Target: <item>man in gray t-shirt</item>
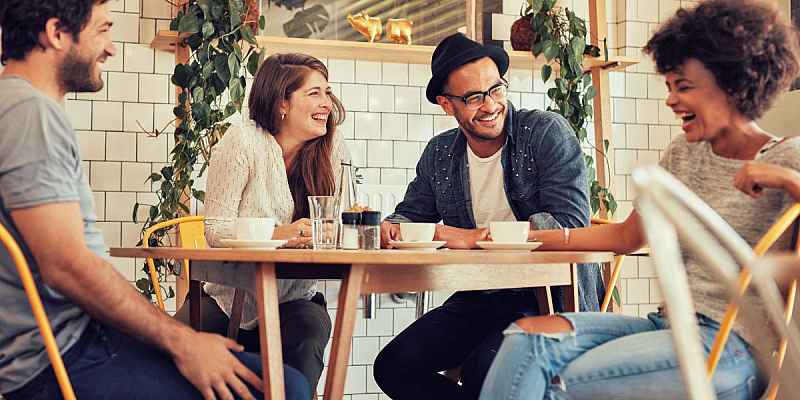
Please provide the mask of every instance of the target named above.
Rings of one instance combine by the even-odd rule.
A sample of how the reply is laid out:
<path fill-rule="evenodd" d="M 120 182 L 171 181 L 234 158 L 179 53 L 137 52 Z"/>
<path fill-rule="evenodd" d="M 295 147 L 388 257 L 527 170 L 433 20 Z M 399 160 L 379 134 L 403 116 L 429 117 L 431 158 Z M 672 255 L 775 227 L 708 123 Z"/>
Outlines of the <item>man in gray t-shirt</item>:
<path fill-rule="evenodd" d="M 79 203 L 83 222 L 84 239 L 88 248 L 98 256 L 102 256 L 106 250 L 100 233 L 95 226 L 96 219 L 93 201 L 88 185 L 82 178 L 75 133 L 60 106 L 37 90 L 28 82 L 18 77 L 3 75 L 0 79 L 0 126 L 0 221 L 21 246 L 37 281 L 42 281 L 36 263 L 13 223 L 10 215 L 13 210 L 40 206 L 53 203 Z M 5 250 L 0 250 L 0 310 L 16 318 L 0 318 L 0 391 L 4 392 L 13 389 L 48 366 L 49 361 L 14 264 Z M 74 303 L 48 286 L 39 284 L 40 295 L 52 325 L 58 327 L 56 339 L 60 349 L 67 350 L 72 347 L 86 328 L 90 317 Z"/>
<path fill-rule="evenodd" d="M 116 52 L 110 33 L 111 23 L 107 0 L 0 0 L 0 23 L 3 51 L 0 60 L 5 66 L 0 79 L 0 222 L 21 246 L 29 265 L 78 399 L 168 398 L 172 399 L 231 398 L 234 393 L 247 400 L 260 396 L 260 356 L 241 352 L 241 346 L 222 336 L 198 332 L 166 315 L 145 300 L 104 258 L 107 249 L 97 228 L 92 194 L 81 168 L 76 135 L 62 109 L 65 93 L 97 91 L 103 87 L 100 65 Z M 0 391 L 7 400 L 60 397 L 60 391 L 46 353 L 45 348 L 13 262 L 3 246 L 0 251 Z M 287 399 L 307 399 L 311 397 L 309 384 L 298 371 L 285 368 Z"/>

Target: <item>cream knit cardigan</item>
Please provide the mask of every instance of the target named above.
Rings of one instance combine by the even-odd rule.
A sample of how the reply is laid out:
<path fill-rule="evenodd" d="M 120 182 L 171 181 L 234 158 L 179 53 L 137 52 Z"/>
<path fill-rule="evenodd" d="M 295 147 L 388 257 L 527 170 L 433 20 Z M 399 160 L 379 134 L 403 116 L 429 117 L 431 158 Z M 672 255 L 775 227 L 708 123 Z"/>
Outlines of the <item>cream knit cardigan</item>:
<path fill-rule="evenodd" d="M 205 235 L 210 247 L 223 247 L 220 240 L 234 238 L 234 222 L 237 217 L 271 217 L 276 219 L 278 224 L 289 224 L 294 211 L 294 204 L 289 187 L 282 150 L 273 135 L 256 126 L 254 121 L 248 120 L 240 125 L 232 125 L 212 150 L 209 167 L 205 204 Z M 310 299 L 316 292 L 316 280 L 279 279 L 278 286 L 280 303 L 301 299 Z M 205 290 L 229 317 L 232 308 L 234 288 L 207 282 Z M 245 295 L 241 328 L 251 329 L 256 326 L 258 317 L 255 296 L 248 291 Z M 342 160 L 349 161 L 349 155 L 340 134 L 335 135 L 332 161 L 335 180 L 338 184 Z"/>

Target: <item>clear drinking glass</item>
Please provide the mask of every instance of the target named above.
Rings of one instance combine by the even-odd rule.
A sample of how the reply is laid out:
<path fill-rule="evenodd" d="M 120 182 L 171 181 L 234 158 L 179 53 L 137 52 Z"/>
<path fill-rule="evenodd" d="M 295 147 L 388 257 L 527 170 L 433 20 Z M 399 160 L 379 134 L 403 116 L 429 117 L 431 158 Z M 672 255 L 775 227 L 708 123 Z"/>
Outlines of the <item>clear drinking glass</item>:
<path fill-rule="evenodd" d="M 339 210 L 340 204 L 339 199 L 335 196 L 308 196 L 310 214 L 310 218 L 312 222 L 312 241 L 314 249 L 335 249 L 337 246 L 337 240 L 339 236 Z"/>

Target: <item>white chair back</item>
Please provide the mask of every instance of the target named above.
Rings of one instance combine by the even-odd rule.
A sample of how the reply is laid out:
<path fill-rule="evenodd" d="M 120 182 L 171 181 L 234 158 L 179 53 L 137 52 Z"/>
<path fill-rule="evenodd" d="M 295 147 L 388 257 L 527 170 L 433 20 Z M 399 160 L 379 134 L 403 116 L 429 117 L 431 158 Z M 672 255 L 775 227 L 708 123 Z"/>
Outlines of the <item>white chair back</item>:
<path fill-rule="evenodd" d="M 705 354 L 700 344 L 699 334 L 678 239 L 682 238 L 685 245 L 725 286 L 734 302 L 740 301 L 737 282 L 740 265 L 753 265 L 756 255 L 747 243 L 711 208 L 677 179 L 658 166 L 646 166 L 633 171 L 633 181 L 640 195 L 637 206 L 649 244 L 664 299 L 669 309 L 668 315 L 672 329 L 676 351 L 690 398 L 695 399 L 714 399 L 715 395 L 706 375 Z M 797 360 L 792 356 L 797 354 L 796 332 L 790 332 L 783 322 L 783 306 L 780 301 L 780 295 L 772 279 L 765 279 L 760 275 L 759 293 L 765 298 L 771 321 L 778 329 L 780 334 L 790 338 L 789 356 L 784 364 L 781 375 L 787 376 L 786 371 L 797 371 Z M 743 320 L 763 338 L 769 337 L 768 327 L 763 324 L 763 316 L 747 302 L 741 302 Z M 769 378 L 776 372 L 771 354 L 756 353 Z M 797 393 L 798 383 L 783 379 L 785 393 Z M 763 281 L 772 281 L 771 287 Z"/>

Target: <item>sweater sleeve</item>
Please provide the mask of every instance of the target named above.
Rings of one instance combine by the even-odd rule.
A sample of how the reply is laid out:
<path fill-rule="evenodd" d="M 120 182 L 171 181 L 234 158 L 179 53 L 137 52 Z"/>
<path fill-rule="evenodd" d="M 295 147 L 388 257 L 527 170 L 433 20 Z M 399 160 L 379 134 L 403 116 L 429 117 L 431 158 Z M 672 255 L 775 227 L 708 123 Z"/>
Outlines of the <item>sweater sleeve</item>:
<path fill-rule="evenodd" d="M 253 146 L 246 143 L 246 136 L 240 127 L 232 126 L 220 142 L 214 147 L 209 163 L 209 173 L 205 198 L 205 235 L 210 247 L 222 247 L 221 240 L 234 238 L 234 224 L 245 187 L 250 177 L 251 170 L 254 166 Z"/>

